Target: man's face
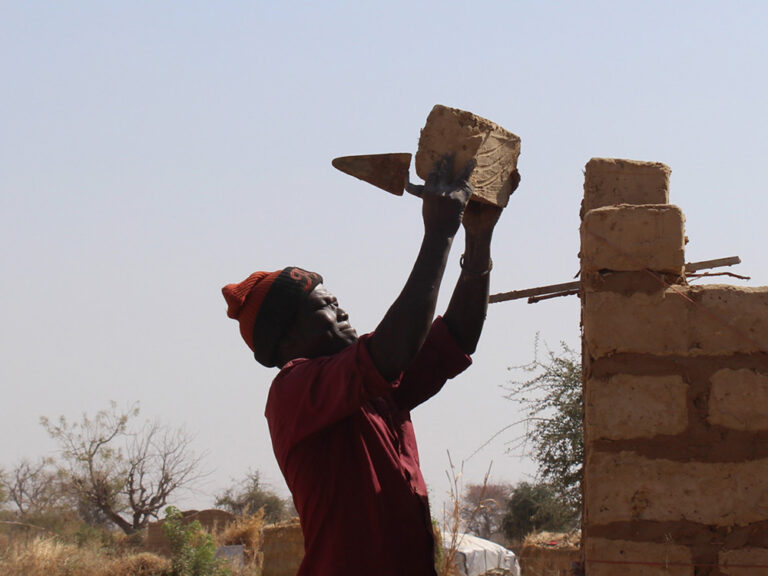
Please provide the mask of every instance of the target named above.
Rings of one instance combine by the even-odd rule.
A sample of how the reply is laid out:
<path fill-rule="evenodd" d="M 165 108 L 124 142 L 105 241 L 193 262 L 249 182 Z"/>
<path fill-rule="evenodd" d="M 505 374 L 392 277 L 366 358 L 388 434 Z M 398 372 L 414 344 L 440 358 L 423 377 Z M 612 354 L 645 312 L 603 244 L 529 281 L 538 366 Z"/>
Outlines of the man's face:
<path fill-rule="evenodd" d="M 289 332 L 289 336 L 294 345 L 294 355 L 311 358 L 333 354 L 345 348 L 357 340 L 357 334 L 348 321 L 348 315 L 343 309 L 339 308 L 337 298 L 320 283 L 307 297 L 297 312 L 293 325 Z"/>

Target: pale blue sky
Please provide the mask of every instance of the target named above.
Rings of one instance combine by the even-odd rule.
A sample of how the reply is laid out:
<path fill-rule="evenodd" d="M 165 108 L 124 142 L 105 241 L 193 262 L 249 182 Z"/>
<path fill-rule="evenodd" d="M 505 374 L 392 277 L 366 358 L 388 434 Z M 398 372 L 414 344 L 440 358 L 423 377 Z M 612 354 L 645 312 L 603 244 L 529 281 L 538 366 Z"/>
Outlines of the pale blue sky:
<path fill-rule="evenodd" d="M 613 2 L 0 2 L 0 306 L 1 466 L 54 449 L 38 424 L 38 416 L 92 412 L 114 400 L 123 405 L 139 400 L 145 415 L 193 430 L 212 476 L 192 500 L 202 507 L 232 478 L 256 467 L 277 490 L 285 491 L 271 449 L 262 410 L 273 372 L 254 363 L 226 312 L 219 288 L 256 270 L 298 265 L 321 272 L 361 333 L 373 329 L 406 279 L 422 233 L 417 199 L 392 197 L 332 169 L 333 156 L 381 152 L 415 152 L 420 127 L 435 103 L 471 110 L 500 124 L 522 137 L 521 183 L 495 235 L 492 292 L 569 281 L 578 270 L 578 216 L 584 165 L 593 155 L 660 161 L 672 167 L 671 199 L 687 213 L 688 261 L 738 255 L 745 261 L 736 271 L 753 276 L 752 285 L 768 284 L 766 208 L 768 4 L 761 2 Z M 499 388 L 511 377 L 506 367 L 530 361 L 536 332 L 552 345 L 561 340 L 579 346 L 579 301 L 573 297 L 533 305 L 517 302 L 493 305 L 474 366 L 414 415 L 426 479 L 438 501 L 448 488 L 446 449 L 459 461 L 520 414 Z M 465 465 L 465 479 L 478 482 L 493 459 L 493 480 L 515 482 L 534 470 L 529 463 L 504 454 L 512 431 L 494 441 Z M 456 278 L 463 237 L 458 239 L 445 280 L 441 310 Z"/>

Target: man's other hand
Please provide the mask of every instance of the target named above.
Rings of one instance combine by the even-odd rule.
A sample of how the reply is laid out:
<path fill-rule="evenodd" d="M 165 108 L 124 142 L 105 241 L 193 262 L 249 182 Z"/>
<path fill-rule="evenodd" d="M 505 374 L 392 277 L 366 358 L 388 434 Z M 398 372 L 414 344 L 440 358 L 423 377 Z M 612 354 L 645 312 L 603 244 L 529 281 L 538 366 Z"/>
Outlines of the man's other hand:
<path fill-rule="evenodd" d="M 496 205 L 480 201 L 470 201 L 465 208 L 462 222 L 465 229 L 468 234 L 479 234 L 492 231 L 498 221 L 503 209 Z M 512 192 L 516 190 L 520 181 L 520 177 L 519 173 L 516 169 L 510 176 Z"/>
<path fill-rule="evenodd" d="M 464 212 L 462 222 L 467 234 L 480 234 L 492 231 L 497 223 L 502 212 L 502 208 L 495 205 L 479 201 L 471 201 L 466 206 Z"/>

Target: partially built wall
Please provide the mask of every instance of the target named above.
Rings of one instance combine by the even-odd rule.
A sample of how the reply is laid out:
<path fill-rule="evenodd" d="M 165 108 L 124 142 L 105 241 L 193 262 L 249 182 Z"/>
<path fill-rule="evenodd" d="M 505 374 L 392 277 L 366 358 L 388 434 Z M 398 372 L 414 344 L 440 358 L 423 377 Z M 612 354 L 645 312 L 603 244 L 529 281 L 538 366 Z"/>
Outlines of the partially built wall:
<path fill-rule="evenodd" d="M 669 204 L 669 168 L 663 164 L 594 158 L 586 166 L 581 231 L 581 278 L 585 420 L 585 457 L 582 555 L 587 576 L 636 576 L 667 574 L 678 576 L 768 576 L 768 315 L 768 288 L 741 288 L 728 285 L 690 285 L 685 273 L 684 215 L 678 207 Z"/>

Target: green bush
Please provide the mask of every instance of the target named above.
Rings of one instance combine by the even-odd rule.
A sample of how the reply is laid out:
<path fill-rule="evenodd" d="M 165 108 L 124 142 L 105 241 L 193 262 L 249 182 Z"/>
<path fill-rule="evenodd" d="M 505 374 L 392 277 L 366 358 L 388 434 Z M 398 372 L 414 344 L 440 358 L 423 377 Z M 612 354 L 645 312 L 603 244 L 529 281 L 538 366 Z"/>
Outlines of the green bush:
<path fill-rule="evenodd" d="M 243 516 L 254 513 L 261 509 L 264 510 L 265 518 L 268 523 L 276 523 L 293 517 L 292 503 L 291 499 L 285 500 L 281 499 L 276 493 L 262 485 L 259 471 L 249 471 L 243 480 L 216 496 L 215 504 L 216 508 L 230 512 L 237 516 Z"/>
<path fill-rule="evenodd" d="M 166 516 L 163 528 L 165 534 L 170 542 L 172 553 L 172 576 L 230 576 L 231 572 L 222 561 L 216 558 L 216 546 L 211 535 L 204 531 L 200 522 L 196 520 L 188 523 L 184 523 L 182 514 L 176 507 L 166 507 Z"/>
<path fill-rule="evenodd" d="M 502 520 L 502 528 L 505 535 L 508 539 L 522 541 L 528 534 L 544 530 L 549 531 L 563 531 L 574 528 L 575 519 L 572 511 L 568 505 L 562 501 L 557 490 L 550 485 L 542 483 L 534 484 L 522 482 L 515 487 L 507 505 L 507 513 Z"/>

